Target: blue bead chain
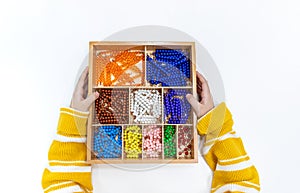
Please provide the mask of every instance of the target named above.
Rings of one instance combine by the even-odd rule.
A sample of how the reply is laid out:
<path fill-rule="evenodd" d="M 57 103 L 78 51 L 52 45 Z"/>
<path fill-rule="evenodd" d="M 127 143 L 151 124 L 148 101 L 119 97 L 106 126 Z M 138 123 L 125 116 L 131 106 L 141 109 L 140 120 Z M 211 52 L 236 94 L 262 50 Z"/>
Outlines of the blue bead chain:
<path fill-rule="evenodd" d="M 94 137 L 93 146 L 93 150 L 95 153 L 97 158 L 120 158 L 122 155 L 122 127 L 120 126 L 114 126 L 109 125 L 105 126 L 101 126 L 97 129 L 95 130 Z"/>
<path fill-rule="evenodd" d="M 168 89 L 168 90 L 164 95 L 164 110 L 165 122 L 169 124 L 185 124 L 187 121 L 190 114 L 191 107 L 189 103 L 186 98 L 186 94 L 191 93 L 184 89 Z"/>
<path fill-rule="evenodd" d="M 187 84 L 186 79 L 190 79 L 190 61 L 188 57 L 187 58 L 188 53 L 181 50 L 163 49 L 156 49 L 153 55 L 155 57 L 151 58 L 148 54 L 146 58 L 147 60 L 147 81 L 151 84 L 160 84 L 163 86 L 186 86 Z"/>

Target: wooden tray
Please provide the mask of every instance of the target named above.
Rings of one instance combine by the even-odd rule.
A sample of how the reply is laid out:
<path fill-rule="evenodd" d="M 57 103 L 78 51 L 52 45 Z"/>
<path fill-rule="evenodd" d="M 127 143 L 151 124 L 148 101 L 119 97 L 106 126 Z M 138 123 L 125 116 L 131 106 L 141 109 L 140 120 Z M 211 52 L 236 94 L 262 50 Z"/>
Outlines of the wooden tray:
<path fill-rule="evenodd" d="M 114 164 L 141 163 L 194 163 L 198 162 L 197 152 L 198 152 L 197 142 L 196 117 L 190 106 L 187 120 L 183 123 L 168 123 L 169 118 L 165 115 L 164 98 L 168 92 L 182 90 L 183 93 L 188 92 L 196 96 L 196 55 L 194 42 L 90 42 L 89 69 L 89 78 L 88 93 L 90 94 L 96 90 L 101 93 L 112 93 L 107 98 L 103 97 L 95 102 L 89 109 L 90 113 L 88 121 L 87 134 L 87 160 L 89 163 L 96 164 L 110 163 Z M 173 85 L 172 81 L 165 83 L 169 85 L 157 84 L 151 84 L 150 78 L 150 72 L 147 67 L 151 67 L 147 57 L 155 58 L 154 52 L 161 49 L 166 50 L 174 50 L 184 54 L 189 64 L 188 69 L 190 73 L 190 77 L 185 77 L 183 85 Z M 131 110 L 133 107 L 132 102 L 134 97 L 137 97 L 133 93 L 141 90 L 153 90 L 161 96 L 161 107 L 159 111 L 161 114 L 156 118 L 155 122 L 148 123 L 147 121 L 138 122 L 136 117 Z M 99 127 L 111 125 L 114 126 L 119 126 L 121 133 L 118 137 L 122 140 L 121 146 L 116 146 L 122 150 L 118 156 L 107 158 L 103 157 L 96 149 L 96 144 L 102 142 L 103 138 L 99 137 L 95 140 L 94 136 L 99 134 Z M 125 128 L 135 125 L 140 127 L 142 136 L 141 147 L 142 151 L 137 158 L 128 158 L 124 146 Z M 162 145 L 157 157 L 154 158 L 148 155 L 143 146 L 146 139 L 143 132 L 153 126 L 160 128 Z M 172 125 L 175 130 L 174 141 L 176 145 L 176 152 L 174 156 L 169 157 L 164 154 L 168 151 L 164 140 L 165 134 L 165 129 L 168 125 Z M 108 100 L 112 106 L 110 109 L 113 113 L 113 119 L 107 121 L 108 117 L 112 115 L 103 113 Z M 176 75 L 177 68 L 171 73 Z M 133 65 L 126 65 L 130 63 L 137 62 Z M 181 136 L 185 136 L 187 139 L 183 140 Z M 171 76 L 169 72 L 167 76 Z"/>

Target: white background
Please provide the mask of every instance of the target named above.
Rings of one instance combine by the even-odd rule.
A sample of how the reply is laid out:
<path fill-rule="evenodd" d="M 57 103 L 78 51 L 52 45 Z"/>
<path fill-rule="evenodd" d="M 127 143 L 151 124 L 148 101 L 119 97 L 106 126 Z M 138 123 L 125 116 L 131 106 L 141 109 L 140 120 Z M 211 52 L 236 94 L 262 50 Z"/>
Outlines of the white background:
<path fill-rule="evenodd" d="M 196 38 L 208 50 L 218 67 L 223 79 L 226 93 L 226 101 L 234 117 L 235 123 L 234 127 L 242 137 L 245 146 L 260 174 L 262 192 L 295 192 L 298 181 L 300 155 L 297 150 L 299 129 L 300 67 L 299 51 L 300 39 L 299 35 L 300 1 L 259 0 L 197 1 L 161 1 L 156 0 L 148 1 L 129 0 L 125 1 L 44 1 L 38 0 L 12 1 L 0 1 L 0 58 L 1 98 L 0 102 L 1 112 L 1 158 L 0 173 L 2 177 L 2 189 L 11 192 L 41 192 L 41 176 L 47 160 L 47 152 L 57 125 L 59 107 L 69 104 L 77 72 L 88 50 L 88 41 L 93 40 L 100 40 L 119 30 L 138 25 L 163 25 L 173 27 L 186 32 Z M 141 188 L 138 182 L 119 182 L 108 176 L 106 183 L 118 184 Z M 183 185 L 196 187 L 201 180 L 195 179 L 196 174 L 190 174 L 190 181 L 182 181 Z M 173 184 L 167 179 L 160 179 L 168 183 Z"/>

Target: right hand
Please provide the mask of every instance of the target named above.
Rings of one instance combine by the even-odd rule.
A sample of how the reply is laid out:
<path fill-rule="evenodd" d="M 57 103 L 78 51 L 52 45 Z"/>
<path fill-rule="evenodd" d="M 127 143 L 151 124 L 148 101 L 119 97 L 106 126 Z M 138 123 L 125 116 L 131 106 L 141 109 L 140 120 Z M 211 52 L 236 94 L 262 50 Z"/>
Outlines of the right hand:
<path fill-rule="evenodd" d="M 209 89 L 208 83 L 204 77 L 197 71 L 196 73 L 197 81 L 197 93 L 199 96 L 199 101 L 191 94 L 187 94 L 186 97 L 188 101 L 191 105 L 198 119 L 204 115 L 212 109 L 214 108 L 214 105 L 212 96 Z"/>

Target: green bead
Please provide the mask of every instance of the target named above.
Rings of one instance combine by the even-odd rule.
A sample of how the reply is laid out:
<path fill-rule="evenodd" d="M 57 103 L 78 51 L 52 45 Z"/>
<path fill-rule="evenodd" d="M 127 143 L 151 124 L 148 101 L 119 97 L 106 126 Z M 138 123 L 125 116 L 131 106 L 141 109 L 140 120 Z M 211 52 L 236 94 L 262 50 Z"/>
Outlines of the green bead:
<path fill-rule="evenodd" d="M 164 153 L 165 157 L 169 158 L 172 157 L 176 157 L 176 144 L 175 139 L 176 141 L 176 134 L 175 136 L 176 131 L 176 127 L 172 125 L 166 125 L 164 128 Z"/>

